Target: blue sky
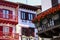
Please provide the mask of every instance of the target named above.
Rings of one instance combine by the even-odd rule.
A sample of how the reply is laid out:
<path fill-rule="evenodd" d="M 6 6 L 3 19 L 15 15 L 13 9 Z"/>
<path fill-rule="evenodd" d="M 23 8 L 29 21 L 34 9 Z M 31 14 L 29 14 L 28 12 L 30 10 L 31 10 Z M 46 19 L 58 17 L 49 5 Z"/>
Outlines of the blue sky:
<path fill-rule="evenodd" d="M 41 3 L 41 1 L 39 0 L 27 0 L 27 4 L 32 5 L 40 5 Z M 26 0 L 10 0 L 8 1 L 16 2 L 25 3 L 26 5 Z"/>

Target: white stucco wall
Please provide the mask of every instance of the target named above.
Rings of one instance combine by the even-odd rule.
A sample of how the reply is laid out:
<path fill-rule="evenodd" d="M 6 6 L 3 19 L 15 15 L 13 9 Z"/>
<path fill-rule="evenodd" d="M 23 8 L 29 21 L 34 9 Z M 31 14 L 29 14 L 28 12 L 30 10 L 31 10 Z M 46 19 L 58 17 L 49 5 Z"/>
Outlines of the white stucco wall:
<path fill-rule="evenodd" d="M 51 2 L 51 0 L 41 0 L 42 11 L 44 11 L 52 7 Z"/>
<path fill-rule="evenodd" d="M 60 3 L 60 0 L 58 0 L 58 3 Z"/>
<path fill-rule="evenodd" d="M 19 33 L 19 40 L 21 40 L 21 34 L 22 36 L 21 31 L 21 26 L 17 24 L 16 27 L 16 33 Z"/>
<path fill-rule="evenodd" d="M 38 32 L 38 31 L 35 27 L 35 39 L 38 40 L 39 39 L 37 34 Z"/>
<path fill-rule="evenodd" d="M 36 14 L 36 12 L 31 10 L 23 9 L 20 8 L 18 12 L 18 24 L 23 25 L 25 25 L 29 27 L 35 27 L 33 23 L 32 22 L 32 21 L 25 20 L 27 21 L 24 20 L 23 22 L 21 19 L 21 15 L 20 12 L 22 11 L 32 13 Z"/>
<path fill-rule="evenodd" d="M 32 27 L 32 28 L 35 28 L 35 25 L 32 23 L 32 21 L 29 21 L 27 20 L 27 21 L 24 20 L 24 21 L 21 20 L 21 11 L 28 12 L 30 13 L 36 14 L 36 11 L 28 10 L 27 9 L 22 9 L 21 7 L 18 11 L 18 26 L 16 27 L 17 28 L 17 33 L 19 33 L 19 35 L 21 35 L 21 29 L 22 27 Z M 38 35 L 36 35 L 37 29 L 35 29 L 35 37 L 38 37 Z M 21 36 L 19 37 L 19 40 L 21 40 Z M 38 40 L 38 38 L 36 38 L 36 40 Z M 34 38 L 35 39 L 35 38 Z"/>

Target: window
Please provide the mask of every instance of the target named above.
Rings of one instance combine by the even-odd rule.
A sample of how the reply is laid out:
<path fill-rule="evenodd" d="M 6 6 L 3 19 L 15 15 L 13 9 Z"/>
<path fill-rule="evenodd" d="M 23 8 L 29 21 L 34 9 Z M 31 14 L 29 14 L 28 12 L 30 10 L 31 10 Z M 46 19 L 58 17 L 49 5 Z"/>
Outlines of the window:
<path fill-rule="evenodd" d="M 31 18 L 31 14 L 28 14 L 29 19 L 28 17 L 29 21 Z"/>
<path fill-rule="evenodd" d="M 22 35 L 26 35 L 26 28 L 22 28 Z"/>
<path fill-rule="evenodd" d="M 3 31 L 4 35 L 5 33 L 9 33 L 9 27 L 3 27 Z"/>
<path fill-rule="evenodd" d="M 29 13 L 28 16 L 28 20 L 32 20 L 35 16 L 35 14 L 31 13 Z"/>
<path fill-rule="evenodd" d="M 21 11 L 21 19 L 24 20 L 30 20 L 31 21 L 35 16 L 35 14 L 27 12 L 25 12 Z"/>
<path fill-rule="evenodd" d="M 28 18 L 28 20 L 32 20 L 33 18 L 33 14 L 31 13 L 27 14 L 29 15 Z"/>
<path fill-rule="evenodd" d="M 25 20 L 25 15 L 26 13 L 22 11 L 21 12 L 21 19 L 24 20 Z"/>
<path fill-rule="evenodd" d="M 12 19 L 13 18 L 13 14 L 12 11 L 5 9 L 3 9 L 3 18 L 7 18 Z"/>
<path fill-rule="evenodd" d="M 3 18 L 8 18 L 8 15 L 9 11 L 7 10 L 3 10 Z"/>
<path fill-rule="evenodd" d="M 51 0 L 52 2 L 52 6 L 56 6 L 58 4 L 58 0 Z"/>

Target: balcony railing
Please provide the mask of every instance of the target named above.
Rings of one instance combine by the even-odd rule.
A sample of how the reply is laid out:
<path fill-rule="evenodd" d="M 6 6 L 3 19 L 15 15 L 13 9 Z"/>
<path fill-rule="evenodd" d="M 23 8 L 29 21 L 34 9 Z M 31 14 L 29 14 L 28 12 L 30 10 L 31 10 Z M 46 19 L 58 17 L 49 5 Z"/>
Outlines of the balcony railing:
<path fill-rule="evenodd" d="M 4 34 L 1 30 L 0 33 L 0 39 L 18 39 L 19 38 L 19 34 L 17 33 L 13 33 L 9 32 L 8 34 L 8 32 L 4 32 Z"/>
<path fill-rule="evenodd" d="M 49 25 L 42 25 L 42 27 L 38 28 L 42 30 L 38 30 L 41 32 L 39 33 L 45 32 L 49 30 L 51 30 L 60 26 L 60 20 L 56 20 L 55 22 L 54 20 L 54 26 L 53 24 L 48 26 Z"/>
<path fill-rule="evenodd" d="M 16 15 L 6 14 L 0 13 L 0 19 L 5 20 L 13 21 L 17 21 L 17 17 L 18 18 Z"/>

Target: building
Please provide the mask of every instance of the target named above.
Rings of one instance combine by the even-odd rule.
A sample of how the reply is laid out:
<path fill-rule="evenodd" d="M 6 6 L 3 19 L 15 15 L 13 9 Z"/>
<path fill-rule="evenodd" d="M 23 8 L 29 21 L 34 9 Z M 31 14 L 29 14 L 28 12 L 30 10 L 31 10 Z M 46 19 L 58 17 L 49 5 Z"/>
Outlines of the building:
<path fill-rule="evenodd" d="M 48 0 L 44 1 L 46 0 L 41 0 L 42 2 L 42 6 L 41 4 L 42 8 L 42 11 L 38 16 L 34 18 L 32 22 L 35 23 L 36 27 L 37 27 L 39 32 L 38 33 L 39 36 L 43 38 L 53 38 L 50 40 L 60 40 L 60 0 Z M 43 4 L 43 2 L 44 2 L 44 3 Z"/>
<path fill-rule="evenodd" d="M 35 29 L 36 30 L 35 26 L 32 22 L 32 20 L 36 15 L 36 9 L 37 11 L 38 7 L 31 6 L 26 4 L 19 3 L 18 16 L 18 22 L 17 29 L 17 33 L 19 33 L 19 40 L 35 40 L 35 38 L 38 39 L 38 37 L 35 37 L 39 35 L 36 35 Z"/>
<path fill-rule="evenodd" d="M 18 23 L 18 18 L 17 20 L 18 16 L 18 4 L 16 3 L 6 1 L 2 1 L 0 0 L 0 40 L 18 40 L 19 38 L 18 37 L 18 33 L 16 33 L 16 26 Z"/>
<path fill-rule="evenodd" d="M 37 29 L 36 30 L 35 26 L 32 22 L 32 20 L 36 15 L 37 8 L 38 9 L 40 9 L 40 7 L 31 6 L 26 4 L 19 3 L 15 3 L 7 1 L 3 1 L 5 0 L 1 1 L 0 2 L 0 40 L 38 40 L 38 35 L 36 34 L 37 32 L 36 33 Z"/>

